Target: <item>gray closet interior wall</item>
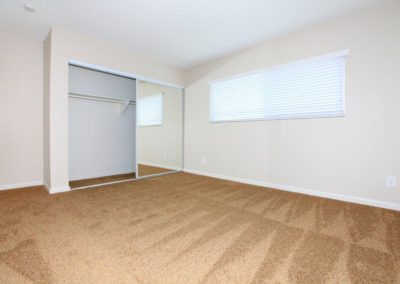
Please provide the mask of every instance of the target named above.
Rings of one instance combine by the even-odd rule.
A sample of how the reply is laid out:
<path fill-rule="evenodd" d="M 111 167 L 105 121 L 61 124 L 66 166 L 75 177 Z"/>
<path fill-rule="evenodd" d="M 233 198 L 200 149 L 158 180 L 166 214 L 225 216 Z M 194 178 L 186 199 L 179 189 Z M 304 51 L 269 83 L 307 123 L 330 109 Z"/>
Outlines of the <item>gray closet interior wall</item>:
<path fill-rule="evenodd" d="M 122 99 L 135 100 L 136 96 L 136 80 L 129 78 L 85 68 L 72 65 L 69 65 L 69 92 L 74 93 L 91 95 L 105 97 L 110 97 Z"/>
<path fill-rule="evenodd" d="M 69 96 L 69 180 L 75 180 L 135 172 L 136 164 L 135 149 L 136 139 L 135 135 L 136 121 L 136 106 L 132 104 L 128 105 L 125 111 L 121 114 L 121 102 L 100 101 L 88 98 L 78 98 Z M 135 101 L 136 97 L 136 81 L 133 79 L 70 65 L 69 70 L 69 91 L 70 95 L 92 96 Z"/>

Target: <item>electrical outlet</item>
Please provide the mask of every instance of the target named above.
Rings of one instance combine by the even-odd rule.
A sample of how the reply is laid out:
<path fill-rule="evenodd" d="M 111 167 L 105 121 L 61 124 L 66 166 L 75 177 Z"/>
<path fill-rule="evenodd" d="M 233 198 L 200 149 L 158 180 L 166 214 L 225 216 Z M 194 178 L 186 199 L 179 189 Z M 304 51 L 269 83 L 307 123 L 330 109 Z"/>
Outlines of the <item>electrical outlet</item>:
<path fill-rule="evenodd" d="M 390 176 L 388 176 L 386 180 L 386 186 L 391 188 L 395 188 L 396 186 L 397 181 L 396 177 Z"/>
<path fill-rule="evenodd" d="M 206 162 L 207 164 L 207 158 L 206 157 L 202 157 L 201 159 L 201 163 L 205 164 Z"/>
<path fill-rule="evenodd" d="M 168 159 L 166 158 L 168 157 L 166 153 L 164 153 L 163 156 L 164 159 Z"/>

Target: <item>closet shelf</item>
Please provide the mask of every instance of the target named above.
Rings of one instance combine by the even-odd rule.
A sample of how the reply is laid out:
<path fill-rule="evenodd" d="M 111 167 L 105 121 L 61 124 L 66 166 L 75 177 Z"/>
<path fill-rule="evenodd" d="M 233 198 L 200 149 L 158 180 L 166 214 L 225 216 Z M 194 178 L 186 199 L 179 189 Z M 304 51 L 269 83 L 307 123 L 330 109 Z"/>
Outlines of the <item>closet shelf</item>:
<path fill-rule="evenodd" d="M 129 104 L 130 105 L 136 105 L 136 102 L 131 100 L 118 98 L 101 96 L 97 96 L 93 95 L 70 92 L 69 93 L 69 97 L 73 98 L 91 100 L 98 101 L 115 103 L 119 103 L 120 105 L 120 114 L 123 114 L 126 110 Z"/>

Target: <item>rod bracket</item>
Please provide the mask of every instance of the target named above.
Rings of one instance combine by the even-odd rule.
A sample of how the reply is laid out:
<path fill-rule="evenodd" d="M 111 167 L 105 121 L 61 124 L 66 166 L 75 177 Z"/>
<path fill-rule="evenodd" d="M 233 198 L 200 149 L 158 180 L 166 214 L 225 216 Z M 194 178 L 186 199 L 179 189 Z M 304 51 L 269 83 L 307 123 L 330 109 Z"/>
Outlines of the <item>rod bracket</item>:
<path fill-rule="evenodd" d="M 126 110 L 129 104 L 129 100 L 124 100 L 126 101 L 122 101 L 120 105 L 120 114 L 123 114 Z"/>

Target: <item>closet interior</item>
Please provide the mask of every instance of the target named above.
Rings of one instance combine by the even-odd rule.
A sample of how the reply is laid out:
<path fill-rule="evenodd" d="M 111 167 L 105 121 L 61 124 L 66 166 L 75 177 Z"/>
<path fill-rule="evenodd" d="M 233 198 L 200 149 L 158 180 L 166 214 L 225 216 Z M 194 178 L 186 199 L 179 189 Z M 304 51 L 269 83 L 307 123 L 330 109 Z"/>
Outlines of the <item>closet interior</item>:
<path fill-rule="evenodd" d="M 69 65 L 69 178 L 71 188 L 77 188 L 101 183 L 132 179 L 136 177 L 135 137 L 136 117 L 136 80 L 134 79 L 72 65 Z"/>

